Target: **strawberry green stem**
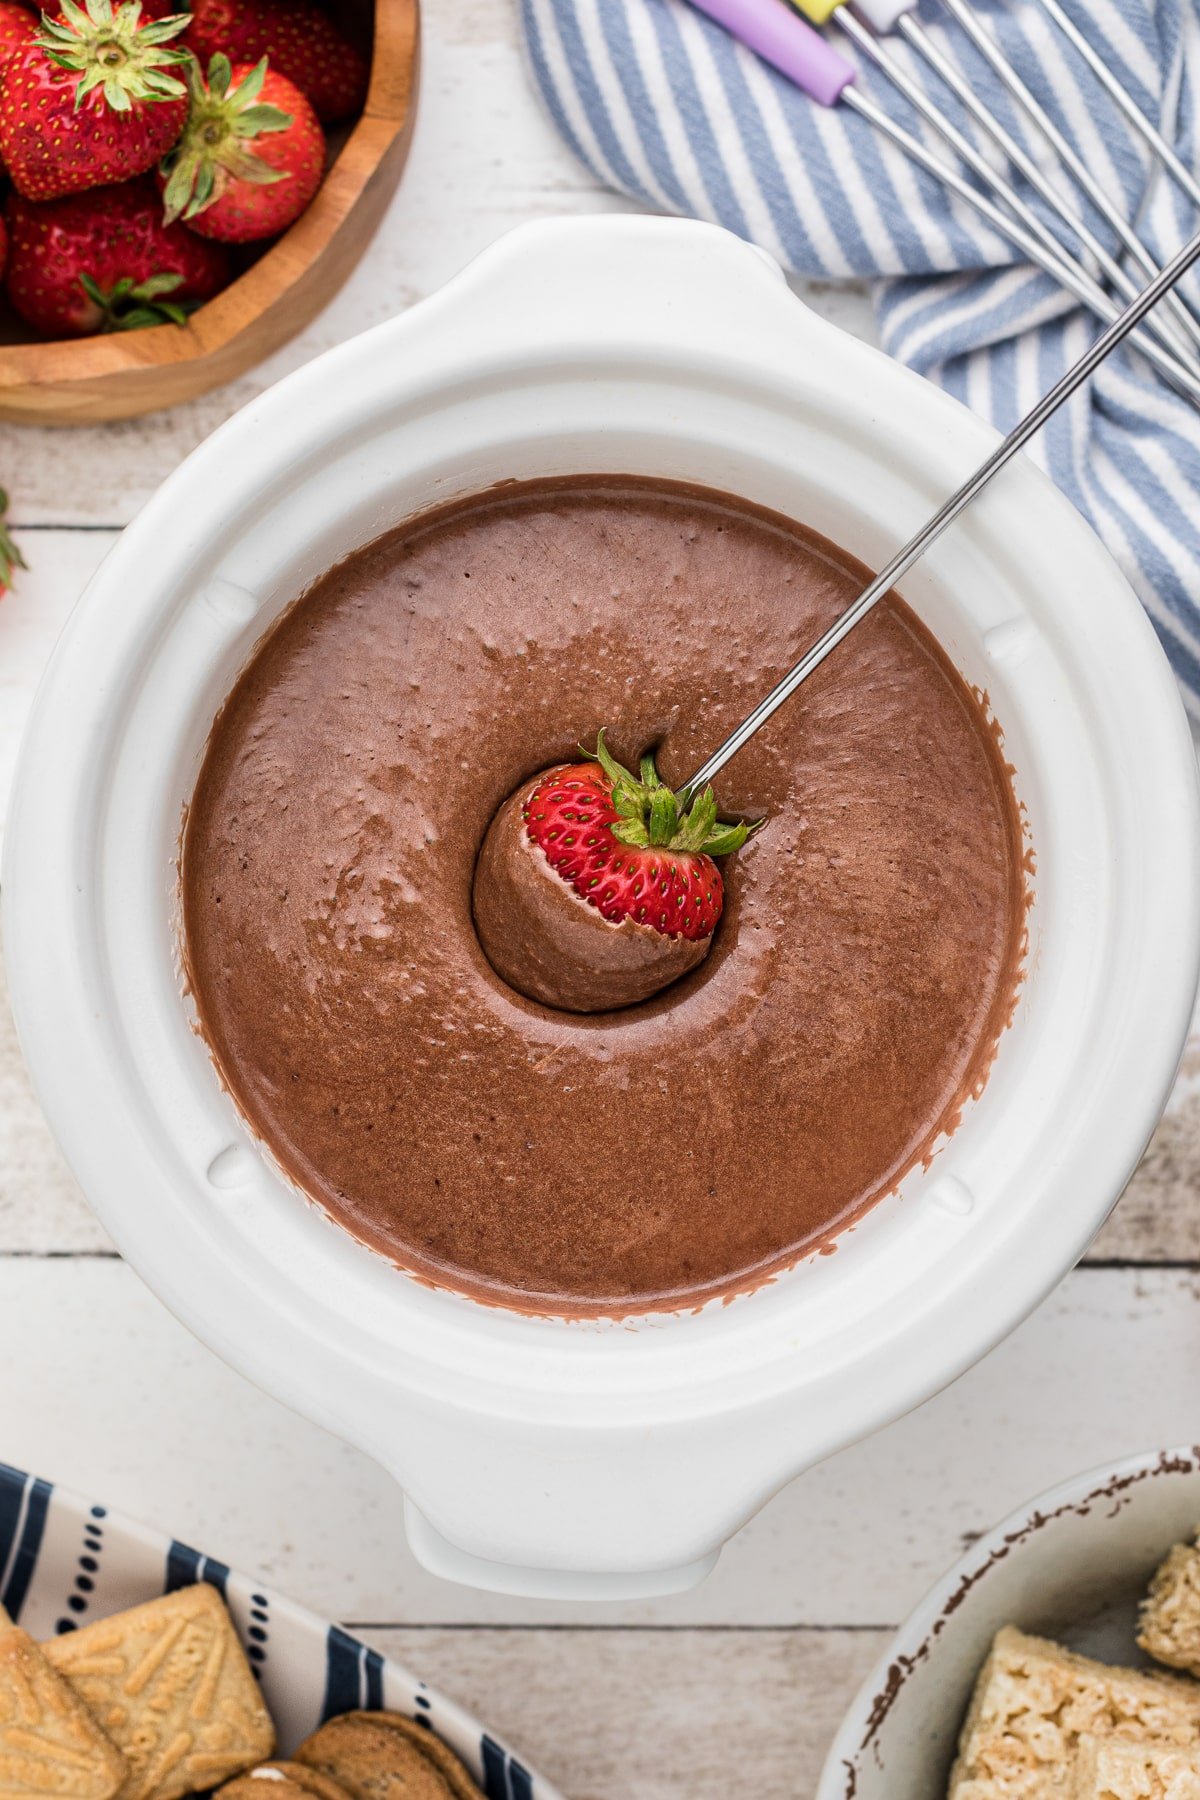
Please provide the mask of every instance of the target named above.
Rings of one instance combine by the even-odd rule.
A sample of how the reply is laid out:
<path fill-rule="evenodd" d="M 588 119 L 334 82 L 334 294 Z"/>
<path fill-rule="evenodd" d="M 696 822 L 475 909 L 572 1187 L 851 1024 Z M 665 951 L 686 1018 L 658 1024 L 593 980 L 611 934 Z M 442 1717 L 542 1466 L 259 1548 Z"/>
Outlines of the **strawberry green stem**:
<path fill-rule="evenodd" d="M 167 298 L 183 284 L 179 274 L 163 273 L 153 275 L 138 283 L 127 277 L 120 278 L 109 290 L 103 290 L 89 274 L 79 275 L 79 283 L 88 298 L 102 313 L 101 331 L 108 332 L 147 328 L 167 323 L 182 325 L 199 303 L 195 301 L 174 301 Z"/>
<path fill-rule="evenodd" d="M 728 855 L 739 849 L 757 826 L 721 823 L 711 786 L 698 796 L 674 793 L 659 778 L 652 753 L 642 756 L 638 778 L 616 761 L 606 746 L 604 729 L 598 733 L 596 750 L 582 752 L 599 763 L 612 784 L 612 802 L 620 817 L 612 827 L 613 836 L 632 847 L 656 847 L 695 854 Z"/>
<path fill-rule="evenodd" d="M 6 588 L 11 584 L 15 570 L 27 568 L 25 560 L 8 531 L 6 522 L 9 502 L 7 492 L 0 487 L 0 589 Z"/>
<path fill-rule="evenodd" d="M 194 62 L 189 74 L 190 112 L 181 141 L 162 164 L 166 176 L 165 213 L 167 222 L 193 218 L 215 202 L 232 179 L 262 186 L 289 179 L 285 172 L 272 167 L 250 147 L 256 137 L 286 130 L 294 123 L 294 115 L 259 99 L 269 67 L 266 56 L 234 86 L 229 58 L 218 51 L 210 61 L 206 82 Z"/>
<path fill-rule="evenodd" d="M 142 24 L 140 0 L 123 0 L 114 7 L 111 0 L 86 0 L 83 7 L 74 0 L 61 0 L 58 17 L 43 12 L 41 32 L 35 41 L 57 65 L 76 76 L 75 103 L 77 109 L 92 90 L 101 89 L 106 104 L 113 112 L 129 113 L 135 104 L 177 99 L 186 93 L 185 83 L 168 71 L 173 67 L 192 64 L 189 51 L 169 45 L 190 21 L 187 12 Z"/>

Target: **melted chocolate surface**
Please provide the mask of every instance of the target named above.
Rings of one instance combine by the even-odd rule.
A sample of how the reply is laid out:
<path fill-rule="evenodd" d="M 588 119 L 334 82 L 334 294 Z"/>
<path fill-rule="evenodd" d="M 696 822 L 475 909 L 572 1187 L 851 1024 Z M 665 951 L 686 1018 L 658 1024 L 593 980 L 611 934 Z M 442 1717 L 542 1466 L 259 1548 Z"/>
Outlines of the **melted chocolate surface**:
<path fill-rule="evenodd" d="M 642 479 L 579 478 L 503 488 L 414 521 L 335 568 L 285 614 L 257 649 L 216 720 L 186 822 L 181 867 L 186 968 L 202 1031 L 235 1102 L 290 1176 L 348 1230 L 420 1276 L 520 1309 L 582 1315 L 674 1306 L 744 1289 L 835 1238 L 922 1157 L 984 1079 L 1019 982 L 1024 906 L 1021 831 L 1009 773 L 983 709 L 907 606 L 889 596 L 723 773 L 722 811 L 768 822 L 726 867 L 727 906 L 708 959 L 655 999 L 614 1013 L 572 1016 L 519 997 L 492 971 L 473 929 L 470 890 L 478 851 L 499 804 L 534 772 L 575 757 L 604 724 L 614 753 L 628 764 L 656 745 L 663 779 L 679 784 L 860 588 L 864 570 L 803 527 L 720 495 Z"/>

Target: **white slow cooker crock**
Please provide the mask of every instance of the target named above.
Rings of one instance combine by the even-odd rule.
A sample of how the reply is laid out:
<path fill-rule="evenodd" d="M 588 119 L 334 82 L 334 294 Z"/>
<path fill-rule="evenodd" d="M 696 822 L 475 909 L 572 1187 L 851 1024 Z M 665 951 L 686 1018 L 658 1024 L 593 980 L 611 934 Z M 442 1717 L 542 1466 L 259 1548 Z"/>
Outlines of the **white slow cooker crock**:
<path fill-rule="evenodd" d="M 268 1391 L 378 1458 L 403 1486 L 412 1547 L 435 1572 L 512 1592 L 626 1597 L 683 1588 L 711 1569 L 722 1541 L 795 1473 L 910 1408 L 978 1359 L 1033 1308 L 1085 1248 L 1124 1186 L 1158 1117 L 1186 1037 L 1200 950 L 1197 778 L 1191 742 L 1167 663 L 1127 583 L 1076 513 L 1028 462 L 1010 468 L 905 583 L 905 593 L 1000 719 L 1037 858 L 1027 979 L 987 1087 L 949 1143 L 825 1257 L 810 1260 L 751 1296 L 684 1315 L 587 1324 L 525 1318 L 424 1287 L 365 1250 L 292 1192 L 249 1138 L 195 1034 L 178 975 L 174 885 L 179 824 L 214 712 L 270 619 L 331 563 L 414 512 L 505 478 L 592 471 L 653 473 L 727 489 L 799 518 L 877 567 L 994 444 L 994 435 L 957 403 L 806 311 L 762 254 L 701 224 L 613 217 L 526 226 L 500 242 L 430 302 L 315 361 L 246 408 L 184 463 L 124 534 L 82 599 L 51 662 L 26 738 L 8 836 L 5 931 L 19 1029 L 44 1106 L 79 1180 L 127 1259 L 204 1342 Z"/>

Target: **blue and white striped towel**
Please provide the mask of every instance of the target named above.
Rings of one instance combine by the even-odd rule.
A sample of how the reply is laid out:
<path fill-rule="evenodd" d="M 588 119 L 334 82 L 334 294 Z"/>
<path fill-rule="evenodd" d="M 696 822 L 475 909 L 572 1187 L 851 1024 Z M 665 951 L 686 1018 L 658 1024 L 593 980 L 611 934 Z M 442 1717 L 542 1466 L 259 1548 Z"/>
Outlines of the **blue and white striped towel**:
<path fill-rule="evenodd" d="M 521 0 L 530 62 L 544 100 L 568 145 L 606 183 L 660 209 L 712 219 L 761 244 L 794 273 L 835 278 L 874 277 L 883 346 L 1006 431 L 1083 351 L 1100 328 L 1066 293 L 848 109 L 823 110 L 682 0 Z M 1194 717 L 1200 720 L 1200 412 L 1165 385 L 1135 352 L 1119 352 L 1041 435 L 1032 452 L 1102 536 L 1138 592 L 1167 649 Z M 1000 35 L 1008 54 L 1161 263 L 1200 227 L 1199 219 L 1035 0 L 974 0 L 976 12 Z M 1200 25 L 1196 0 L 1064 0 L 1069 11 L 1190 168 L 1197 168 Z M 921 21 L 992 109 L 1046 167 L 1054 166 L 985 63 L 936 0 L 922 0 Z M 860 83 L 893 116 L 937 146 L 886 78 L 867 65 Z M 916 77 L 937 85 L 908 46 L 896 38 L 892 49 Z M 938 102 L 978 144 L 978 134 L 943 89 Z M 1112 230 L 1089 209 L 1089 221 L 1115 257 L 1121 252 Z M 830 26 L 839 47 L 856 61 L 844 36 Z"/>

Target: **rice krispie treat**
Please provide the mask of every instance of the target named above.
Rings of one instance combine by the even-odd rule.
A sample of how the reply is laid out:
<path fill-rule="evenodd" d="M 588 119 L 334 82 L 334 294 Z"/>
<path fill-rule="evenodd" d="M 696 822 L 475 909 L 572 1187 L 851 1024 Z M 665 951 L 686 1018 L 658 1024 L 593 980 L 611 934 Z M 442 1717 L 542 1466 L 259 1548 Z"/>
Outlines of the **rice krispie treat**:
<path fill-rule="evenodd" d="M 1071 1800 L 1077 1755 L 1082 1737 L 1127 1739 L 1191 1749 L 1200 1746 L 1200 1685 L 1169 1676 L 1131 1671 L 1095 1663 L 1055 1645 L 1006 1626 L 997 1635 L 976 1686 L 951 1777 L 948 1800 Z"/>
<path fill-rule="evenodd" d="M 1200 1546 L 1193 1543 L 1175 1546 L 1155 1574 L 1141 1610 L 1138 1642 L 1145 1651 L 1161 1663 L 1200 1676 Z"/>
<path fill-rule="evenodd" d="M 1071 1800 L 1200 1800 L 1200 1751 L 1132 1742 L 1116 1738 L 1100 1739 L 1084 1736 L 1077 1754 Z"/>

